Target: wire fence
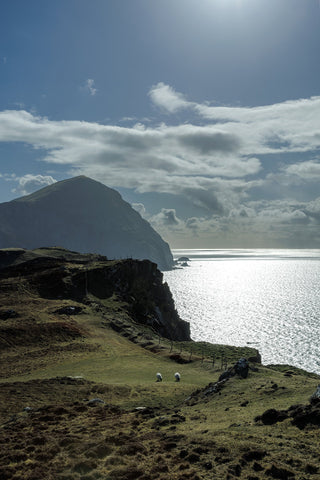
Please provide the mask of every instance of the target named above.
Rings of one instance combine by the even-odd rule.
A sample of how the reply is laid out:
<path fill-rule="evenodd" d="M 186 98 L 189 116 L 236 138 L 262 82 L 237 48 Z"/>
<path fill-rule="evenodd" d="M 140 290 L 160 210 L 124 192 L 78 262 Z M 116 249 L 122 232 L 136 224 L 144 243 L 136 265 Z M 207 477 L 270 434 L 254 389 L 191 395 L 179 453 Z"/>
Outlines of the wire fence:
<path fill-rule="evenodd" d="M 140 333 L 140 338 L 147 340 L 154 340 L 154 335 L 158 336 L 155 343 L 163 349 L 161 350 L 167 350 L 171 357 L 177 356 L 181 357 L 176 359 L 181 361 L 181 363 L 186 363 L 194 361 L 199 361 L 202 365 L 211 367 L 220 370 L 226 370 L 231 362 L 228 356 L 209 353 L 204 348 L 198 347 L 190 341 L 190 342 L 177 342 L 163 337 L 152 329 L 152 334 L 149 329 Z M 189 343 L 189 345 L 185 344 Z"/>

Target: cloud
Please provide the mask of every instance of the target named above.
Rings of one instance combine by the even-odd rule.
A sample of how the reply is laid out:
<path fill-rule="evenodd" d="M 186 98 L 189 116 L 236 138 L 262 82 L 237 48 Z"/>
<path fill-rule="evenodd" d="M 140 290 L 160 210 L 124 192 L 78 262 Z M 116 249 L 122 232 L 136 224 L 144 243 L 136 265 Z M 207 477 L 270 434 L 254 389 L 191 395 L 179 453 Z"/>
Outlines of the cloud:
<path fill-rule="evenodd" d="M 319 197 L 314 200 L 309 202 L 308 201 L 307 207 L 307 211 L 315 213 L 320 214 L 320 197 Z"/>
<path fill-rule="evenodd" d="M 320 205 L 320 197 L 310 202 L 281 201 L 277 200 L 269 202 L 264 201 L 258 202 L 251 202 L 247 205 L 240 205 L 225 215 L 215 215 L 204 217 L 191 217 L 184 220 L 178 218 L 178 226 L 173 222 L 159 222 L 162 217 L 162 211 L 151 218 L 154 228 L 158 229 L 163 237 L 177 247 L 184 248 L 189 248 L 197 246 L 201 248 L 223 248 L 235 246 L 263 248 L 271 247 L 286 248 L 314 248 L 315 239 L 319 237 Z"/>
<path fill-rule="evenodd" d="M 54 121 L 22 111 L 0 111 L 0 140 L 5 141 L 30 143 L 35 149 L 43 149 L 47 152 L 41 159 L 46 162 L 69 166 L 74 174 L 82 173 L 102 181 L 111 186 L 133 188 L 141 193 L 148 192 L 168 193 L 187 196 L 195 205 L 220 213 L 236 204 L 247 195 L 248 191 L 258 185 L 259 180 L 248 180 L 262 171 L 261 160 L 240 153 L 247 138 L 240 138 L 235 132 L 226 132 L 224 125 L 215 125 L 195 126 L 190 124 L 174 126 L 162 125 L 148 128 L 139 126 L 129 128 L 76 121 Z"/>
<path fill-rule="evenodd" d="M 174 127 L 163 125 L 151 128 L 127 128 L 86 122 L 70 121 L 53 122 L 44 117 L 38 117 L 25 111 L 0 111 L 0 141 L 17 141 L 29 143 L 36 149 L 45 149 L 48 153 L 42 157 L 45 162 L 72 166 L 75 173 L 83 173 L 103 181 L 112 186 L 134 188 L 141 192 L 154 191 L 166 193 L 180 193 L 189 188 L 207 188 L 211 182 L 210 178 L 217 177 L 233 178 L 256 174 L 261 168 L 260 161 L 255 158 L 247 158 L 238 155 L 234 147 L 238 140 L 228 135 L 224 138 L 223 130 L 210 126 L 200 129 L 191 125 L 182 125 Z M 207 139 L 211 134 L 213 141 L 208 152 L 208 145 L 202 149 L 207 154 L 193 152 L 186 144 L 187 135 L 190 135 L 189 145 L 194 142 L 198 145 L 202 135 Z M 232 149 L 226 145 L 232 140 Z M 218 143 L 214 135 L 218 135 Z M 221 146 L 225 141 L 226 147 Z"/>
<path fill-rule="evenodd" d="M 319 228 L 320 216 L 320 197 L 319 197 L 314 200 L 309 202 L 305 207 L 305 212 L 308 217 L 315 221 Z M 319 239 L 319 235 L 318 233 L 318 237 Z"/>
<path fill-rule="evenodd" d="M 319 182 L 320 178 L 320 161 L 314 160 L 313 160 L 292 164 L 285 167 L 283 169 L 284 172 L 289 175 L 294 175 L 304 180 Z"/>
<path fill-rule="evenodd" d="M 144 204 L 140 203 L 132 203 L 132 208 L 136 210 L 143 218 L 146 218 L 147 216 L 146 208 L 145 208 Z"/>
<path fill-rule="evenodd" d="M 97 91 L 98 91 L 96 87 L 95 88 L 95 83 L 94 79 L 88 78 L 90 79 L 87 79 L 85 84 L 85 88 L 90 95 L 92 96 L 96 95 Z"/>
<path fill-rule="evenodd" d="M 201 218 L 195 217 L 189 217 L 185 222 L 185 228 L 191 232 L 194 236 L 198 236 L 200 231 L 203 230 L 203 226 L 205 221 Z"/>
<path fill-rule="evenodd" d="M 175 234 L 182 241 L 184 236 L 193 231 L 212 244 L 218 237 L 222 241 L 228 235 L 245 243 L 250 235 L 255 236 L 257 244 L 277 237 L 279 241 L 290 238 L 290 244 L 294 244 L 294 234 L 298 240 L 303 234 L 316 238 L 317 211 L 311 203 L 310 184 L 315 192 L 320 175 L 318 152 L 320 148 L 320 97 L 294 100 L 267 106 L 253 107 L 219 107 L 191 102 L 170 86 L 160 83 L 150 89 L 149 96 L 154 104 L 170 113 L 197 113 L 201 124 L 184 123 L 169 125 L 164 123 L 144 125 L 138 122 L 134 126 L 105 125 L 93 122 L 69 121 L 54 121 L 23 110 L 9 110 L 0 112 L 0 142 L 25 142 L 41 152 L 41 160 L 49 164 L 58 164 L 72 175 L 84 174 L 115 188 L 129 188 L 140 194 L 151 192 L 174 195 L 195 208 L 187 224 L 187 214 L 174 209 L 165 209 L 151 219 L 167 235 Z M 282 202 L 299 196 L 301 204 L 275 204 L 275 198 Z M 143 204 L 138 202 L 134 206 L 143 216 L 147 215 Z M 19 184 L 20 191 L 29 192 L 28 181 L 25 185 Z"/>
<path fill-rule="evenodd" d="M 240 138 L 235 135 L 221 131 L 205 129 L 201 127 L 197 129 L 193 127 L 189 132 L 187 131 L 181 134 L 178 138 L 179 142 L 184 146 L 191 148 L 195 151 L 205 155 L 215 152 L 221 152 L 226 153 L 238 151 L 241 143 Z"/>
<path fill-rule="evenodd" d="M 189 102 L 185 100 L 184 96 L 180 93 L 176 92 L 172 87 L 161 82 L 160 82 L 151 88 L 149 92 L 149 96 L 151 100 L 156 106 L 161 108 L 169 113 L 174 113 L 181 109 L 189 107 Z"/>
<path fill-rule="evenodd" d="M 51 176 L 44 176 L 39 174 L 37 175 L 31 174 L 27 174 L 21 177 L 15 177 L 11 178 L 15 181 L 18 182 L 18 186 L 12 189 L 12 192 L 21 195 L 26 195 L 46 186 L 51 185 L 57 181 Z"/>
<path fill-rule="evenodd" d="M 199 106 L 198 110 L 205 119 L 212 121 L 225 121 L 224 127 L 227 132 L 230 129 L 246 140 L 244 144 L 244 152 L 249 149 L 251 154 L 293 152 L 300 152 L 311 151 L 320 147 L 320 134 L 319 134 L 320 122 L 319 112 L 320 106 L 320 97 L 310 97 L 312 98 L 295 100 L 267 106 L 247 108 L 240 107 L 236 108 L 229 108 L 225 107 L 221 108 Z"/>
<path fill-rule="evenodd" d="M 309 151 L 320 147 L 320 96 L 314 96 L 309 98 L 285 101 L 281 103 L 263 106 L 249 107 L 228 107 L 214 106 L 188 101 L 181 93 L 177 92 L 170 86 L 161 83 L 151 89 L 149 94 L 155 105 L 172 113 L 180 109 L 190 109 L 201 118 L 216 125 L 223 125 L 224 132 L 234 135 L 243 140 L 242 153 L 253 154 L 269 153 L 289 151 L 300 152 Z"/>
<path fill-rule="evenodd" d="M 173 227 L 179 226 L 181 222 L 177 217 L 175 209 L 167 209 L 163 208 L 160 212 L 152 217 L 151 217 L 150 221 L 155 225 L 159 226 L 160 225 L 171 226 L 169 227 L 175 226 Z"/>
<path fill-rule="evenodd" d="M 218 201 L 217 194 L 213 191 L 208 189 L 192 188 L 184 188 L 183 192 L 189 199 L 194 205 L 201 207 L 211 212 L 211 213 L 222 214 L 224 209 L 222 203 Z M 216 191 L 219 192 L 219 188 L 216 188 Z"/>

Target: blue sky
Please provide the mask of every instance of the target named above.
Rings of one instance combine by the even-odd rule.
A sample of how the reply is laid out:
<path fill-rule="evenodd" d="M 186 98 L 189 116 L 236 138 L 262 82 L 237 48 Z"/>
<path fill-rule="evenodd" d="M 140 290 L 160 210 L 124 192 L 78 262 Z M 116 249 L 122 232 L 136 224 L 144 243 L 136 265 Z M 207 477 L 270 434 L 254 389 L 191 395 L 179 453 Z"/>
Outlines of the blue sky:
<path fill-rule="evenodd" d="M 176 248 L 273 247 L 320 248 L 320 5 L 318 0 L 66 0 L 50 2 L 39 0 L 12 0 L 2 3 L 0 15 L 0 202 L 5 202 L 57 181 L 82 173 L 116 189 Z"/>

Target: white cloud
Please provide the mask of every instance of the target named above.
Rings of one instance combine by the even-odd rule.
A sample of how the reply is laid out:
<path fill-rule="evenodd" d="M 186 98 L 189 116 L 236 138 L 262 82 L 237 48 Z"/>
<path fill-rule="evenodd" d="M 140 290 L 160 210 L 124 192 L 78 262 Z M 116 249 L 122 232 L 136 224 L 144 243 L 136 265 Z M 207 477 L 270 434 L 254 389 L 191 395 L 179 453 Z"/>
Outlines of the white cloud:
<path fill-rule="evenodd" d="M 316 213 L 320 215 L 320 197 L 319 197 L 314 200 L 309 202 L 307 206 L 308 208 L 306 209 L 310 212 Z"/>
<path fill-rule="evenodd" d="M 255 154 L 280 152 L 309 151 L 320 147 L 320 96 L 314 96 L 309 98 L 286 101 L 281 103 L 263 106 L 249 107 L 228 107 L 214 106 L 188 101 L 181 93 L 177 92 L 170 86 L 161 83 L 151 89 L 149 95 L 155 104 L 171 113 L 181 109 L 191 109 L 206 121 L 223 126 L 224 134 L 231 134 L 243 140 L 241 152 L 245 154 Z"/>
<path fill-rule="evenodd" d="M 149 95 L 153 103 L 158 107 L 170 113 L 174 113 L 181 109 L 189 107 L 189 102 L 185 100 L 184 96 L 180 93 L 176 92 L 172 87 L 161 82 L 150 88 Z"/>
<path fill-rule="evenodd" d="M 18 182 L 18 186 L 12 189 L 12 192 L 21 195 L 26 195 L 46 186 L 51 185 L 57 181 L 51 176 L 44 176 L 39 174 L 37 175 L 31 174 L 27 174 L 21 177 L 14 177 L 13 180 Z"/>
<path fill-rule="evenodd" d="M 207 189 L 216 177 L 234 178 L 257 174 L 261 168 L 259 159 L 239 156 L 235 147 L 241 142 L 234 136 L 224 133 L 223 129 L 212 126 L 202 127 L 190 125 L 171 127 L 164 125 L 152 128 L 126 128 L 85 122 L 69 121 L 54 122 L 47 119 L 35 116 L 25 111 L 0 111 L 0 140 L 27 142 L 35 148 L 47 149 L 47 153 L 43 158 L 45 162 L 71 165 L 76 171 L 104 181 L 111 186 L 121 186 L 136 189 L 141 192 L 155 191 L 159 192 L 178 193 L 192 189 Z M 200 144 L 203 139 L 205 144 L 202 149 Z"/>
<path fill-rule="evenodd" d="M 185 230 L 185 225 L 183 220 L 178 217 L 174 208 L 170 209 L 162 208 L 160 212 L 148 218 L 148 220 L 155 230 L 159 232 L 162 236 L 170 241 L 171 235 L 176 236 L 176 235 L 180 236 Z"/>
<path fill-rule="evenodd" d="M 314 248 L 315 239 L 319 238 L 320 202 L 320 197 L 314 201 L 297 203 L 293 201 L 270 201 L 252 202 L 238 206 L 225 215 L 216 215 L 205 217 L 191 217 L 185 220 L 177 219 L 179 223 L 163 221 L 163 210 L 150 219 L 152 224 L 173 247 L 189 248 L 197 246 L 203 248 L 214 248 L 235 247 L 259 247 L 263 248 L 270 247 Z"/>
<path fill-rule="evenodd" d="M 179 225 L 180 221 L 177 217 L 175 209 L 165 209 L 163 208 L 160 213 L 153 217 L 152 216 L 152 221 L 156 223 L 160 223 L 167 226 L 175 226 Z"/>
<path fill-rule="evenodd" d="M 173 209 L 164 210 L 152 218 L 154 225 L 169 235 L 174 231 L 177 237 L 193 233 L 211 242 L 228 234 L 245 242 L 249 234 L 266 239 L 280 235 L 281 228 L 284 238 L 299 237 L 297 228 L 304 224 L 311 232 L 318 217 L 311 204 L 297 205 L 274 204 L 274 198 L 294 198 L 299 185 L 299 198 L 310 200 L 309 185 L 320 178 L 319 160 L 315 152 L 320 146 L 320 97 L 314 97 L 267 106 L 247 108 L 239 107 L 216 107 L 188 102 L 185 97 L 161 82 L 148 93 L 154 103 L 170 112 L 185 108 L 191 109 L 201 117 L 203 125 L 185 124 L 148 126 L 138 123 L 131 127 L 76 121 L 52 121 L 23 110 L 9 110 L 0 112 L 0 142 L 23 142 L 45 151 L 41 161 L 68 167 L 70 175 L 84 174 L 115 188 L 122 187 L 134 189 L 138 193 L 154 192 L 177 195 L 185 199 L 201 212 L 201 218 L 181 219 Z M 301 160 L 297 162 L 297 154 L 291 162 L 283 153 L 301 152 Z M 32 183 L 30 178 L 25 184 L 19 183 L 20 192 L 27 192 Z M 259 198 L 269 198 L 266 204 L 253 203 L 253 193 Z M 133 207 L 146 217 L 143 204 L 137 204 Z M 266 153 L 270 154 L 268 160 L 261 156 Z M 287 230 L 289 225 L 293 228 L 290 234 Z"/>
<path fill-rule="evenodd" d="M 91 96 L 94 96 L 97 92 L 98 91 L 96 87 L 95 88 L 95 83 L 94 79 L 88 78 L 90 79 L 87 79 L 85 84 L 85 88 Z"/>
<path fill-rule="evenodd" d="M 261 170 L 261 162 L 257 157 L 240 154 L 244 144 L 251 140 L 224 129 L 226 125 L 217 125 L 195 126 L 190 124 L 174 126 L 161 125 L 153 128 L 128 128 L 75 121 L 51 121 L 44 117 L 39 117 L 25 111 L 2 111 L 0 115 L 0 141 L 25 142 L 47 151 L 43 158 L 45 162 L 69 165 L 75 174 L 82 173 L 102 181 L 111 186 L 133 188 L 140 192 L 155 192 L 181 194 L 187 196 L 197 205 L 220 212 L 225 208 L 230 208 L 246 195 L 249 189 L 257 185 L 258 180 L 250 180 L 246 177 L 257 175 Z"/>
<path fill-rule="evenodd" d="M 132 208 L 136 210 L 143 218 L 146 218 L 147 216 L 147 214 L 145 206 L 141 203 L 133 203 L 132 206 Z"/>
<path fill-rule="evenodd" d="M 304 180 L 315 181 L 319 182 L 320 178 L 320 162 L 315 160 L 308 161 L 292 164 L 287 166 L 283 168 L 284 172 L 290 175 L 295 175 Z"/>
<path fill-rule="evenodd" d="M 251 152 L 251 154 L 290 152 L 300 152 L 311 151 L 320 147 L 320 96 L 307 99 L 300 99 L 267 106 L 247 108 L 240 107 L 236 108 L 228 107 L 211 107 L 198 105 L 197 109 L 200 115 L 210 121 L 220 122 L 224 121 L 224 128 L 227 133 L 230 129 L 236 134 L 245 139 L 243 152 Z"/>

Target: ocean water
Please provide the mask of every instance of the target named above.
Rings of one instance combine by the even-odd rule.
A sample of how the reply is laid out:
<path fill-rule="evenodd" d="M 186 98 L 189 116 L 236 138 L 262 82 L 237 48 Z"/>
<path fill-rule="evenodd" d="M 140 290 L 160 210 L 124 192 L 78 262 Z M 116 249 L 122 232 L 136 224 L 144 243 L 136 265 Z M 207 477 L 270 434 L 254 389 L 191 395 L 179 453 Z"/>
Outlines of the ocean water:
<path fill-rule="evenodd" d="M 174 259 L 185 256 L 190 259 L 189 266 L 164 273 L 164 279 L 169 285 L 178 311 L 181 318 L 190 322 L 191 335 L 194 340 L 240 346 L 252 346 L 260 351 L 263 364 L 290 364 L 320 374 L 320 250 L 236 250 L 173 250 Z"/>

